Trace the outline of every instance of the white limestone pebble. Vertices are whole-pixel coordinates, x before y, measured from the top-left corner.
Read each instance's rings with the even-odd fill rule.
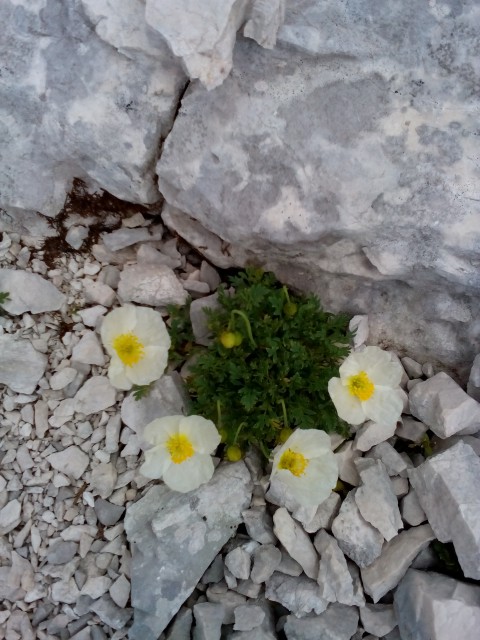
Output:
[[[403,520],[408,524],[412,526],[417,526],[423,523],[427,518],[425,513],[421,506],[416,493],[413,487],[403,499],[401,503],[401,512]]]
[[[73,347],[72,354],[72,360],[86,364],[101,366],[105,365],[105,355],[99,340],[95,332],[91,331],[86,331],[78,343]]]
[[[144,227],[138,228],[122,228],[102,235],[102,240],[106,248],[110,251],[114,252],[135,244],[146,241],[151,241],[156,239],[161,240],[161,234],[154,237],[150,233],[148,228]]]
[[[265,618],[265,611],[259,606],[253,604],[251,605],[241,605],[235,608],[234,613],[234,631],[251,631],[261,625]]]
[[[480,402],[480,354],[478,354],[473,361],[467,385],[467,392],[471,397]]]
[[[398,425],[395,434],[401,438],[407,440],[417,443],[421,442],[428,428],[425,424],[408,416],[402,416],[401,424]]]
[[[403,532],[385,544],[381,554],[372,564],[361,569],[361,576],[365,592],[372,597],[374,603],[376,603],[391,590],[395,587],[406,572],[415,558],[435,537],[430,525],[425,524]]]
[[[397,626],[396,616],[393,605],[387,604],[372,604],[366,603],[364,607],[361,607],[359,611],[361,623],[365,631],[379,637],[383,637],[391,631]]]
[[[337,541],[324,530],[320,530],[315,537],[314,541],[314,545],[320,556],[319,572],[317,581],[321,590],[321,596],[330,602],[338,602],[349,605],[355,604],[353,584],[352,576],[349,571],[345,557],[338,545]]]
[[[253,564],[251,572],[251,579],[254,583],[259,584],[267,581],[280,564],[282,557],[281,550],[271,544],[266,544],[259,547],[253,552]]]
[[[99,320],[107,311],[107,307],[100,305],[94,305],[94,306],[79,310],[78,314],[81,318],[84,325],[90,327],[96,327]]]
[[[85,298],[87,302],[97,304],[108,308],[112,306],[116,298],[116,292],[108,285],[99,281],[95,281],[85,277],[84,284]]]
[[[287,640],[319,640],[325,638],[325,640],[350,640],[357,630],[359,616],[357,608],[336,603],[332,603],[325,612],[320,615],[300,618],[292,615],[287,616],[284,630]]]
[[[411,414],[427,425],[439,438],[447,438],[456,434],[472,434],[480,431],[480,403],[468,395],[450,376],[442,372],[415,386],[409,394]]]
[[[89,463],[89,457],[78,447],[73,444],[62,451],[50,454],[46,458],[50,465],[56,470],[75,479],[79,479],[83,474],[87,468]]]
[[[240,546],[227,553],[224,559],[225,565],[232,574],[238,579],[245,580],[249,578],[251,565],[251,556],[246,549]]]
[[[298,523],[291,517],[286,508],[281,507],[273,514],[274,528],[274,532],[277,537],[291,557],[299,563],[309,578],[316,579],[318,575],[319,561],[316,551],[309,537]]]
[[[109,592],[111,597],[115,604],[121,608],[124,608],[126,605],[130,596],[130,581],[122,573],[109,588]]]
[[[104,499],[109,497],[113,492],[117,479],[117,471],[114,465],[110,462],[106,463],[101,463],[94,467],[93,467],[90,478],[90,489]]]
[[[21,518],[21,504],[16,498],[8,502],[0,511],[0,535],[6,535],[20,524]]]
[[[178,279],[173,270],[164,265],[141,264],[125,265],[121,275],[118,290],[118,294],[122,302],[133,302],[146,305],[164,307],[171,304],[178,305],[184,305],[189,295]]]
[[[47,357],[35,349],[29,339],[21,339],[10,334],[0,335],[0,384],[5,384],[13,391],[20,393],[30,394],[34,392],[45,371],[47,364]]]
[[[414,469],[408,470],[410,481],[416,493],[421,506],[425,512],[437,538],[442,542],[452,541],[465,577],[480,579],[480,499],[477,489],[480,485],[480,459],[469,444],[460,441],[444,452],[430,457],[421,465]]]
[[[357,450],[365,452],[368,451],[374,446],[391,438],[394,434],[396,429],[396,425],[395,423],[388,425],[376,423],[372,421],[368,421],[358,429],[355,435],[354,444]]]
[[[108,591],[112,583],[112,579],[107,576],[93,576],[88,578],[81,590],[81,595],[85,595],[90,597],[95,600],[99,598]]]
[[[71,367],[64,367],[64,368],[56,372],[50,377],[49,383],[51,390],[59,390],[64,388],[74,380],[78,374],[77,370]]]
[[[361,452],[355,448],[353,441],[346,441],[335,454],[335,457],[338,463],[339,475],[340,480],[354,486],[358,486],[360,482],[359,476],[355,464],[355,460],[361,456]]]
[[[274,572],[266,584],[265,597],[269,600],[279,603],[296,615],[304,615],[313,612],[319,614],[326,610],[329,603],[321,595],[321,590],[317,582],[303,575],[297,577],[289,576],[279,572]]]
[[[417,362],[409,357],[401,357],[401,362],[409,378],[414,379],[421,378],[423,373],[422,365]]]
[[[360,567],[365,567],[369,565],[380,555],[384,539],[378,530],[369,524],[361,515],[355,500],[355,494],[357,490],[351,490],[343,502],[338,515],[333,522],[332,527],[332,532],[340,547],[340,549]]]
[[[273,533],[273,519],[264,506],[254,506],[242,513],[242,518],[250,538],[262,544],[276,543],[276,538]]]
[[[0,271],[0,291],[6,291],[10,295],[9,299],[2,304],[3,308],[9,313],[13,315],[20,315],[26,312],[37,314],[39,313],[59,310],[66,299],[65,295],[58,290],[52,283],[35,273],[20,269],[12,269],[2,268]]]
[[[373,447],[371,451],[368,452],[367,457],[379,460],[383,463],[389,476],[395,476],[401,474],[407,470],[407,464],[404,458],[394,448],[389,442],[384,442]]]
[[[221,634],[221,629],[225,616],[225,609],[223,605],[219,603],[202,602],[194,605],[193,610],[195,621],[195,626],[193,634],[194,640],[220,640]]]
[[[87,416],[91,414],[100,412],[110,407],[115,404],[116,396],[116,391],[107,378],[103,376],[91,376],[83,385],[76,394],[74,400],[76,412],[81,413]]]

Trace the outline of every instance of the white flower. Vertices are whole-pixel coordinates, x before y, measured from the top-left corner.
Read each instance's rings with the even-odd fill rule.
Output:
[[[214,467],[211,456],[219,445],[221,439],[217,429],[213,422],[200,416],[184,416],[178,415],[156,419],[145,427],[143,438],[154,446],[145,452],[145,461],[139,470],[146,478],[157,479],[162,478],[166,485],[172,489],[181,492],[188,492],[209,481],[213,475]]]
[[[335,456],[331,449],[331,441],[329,436],[323,431],[315,429],[296,429],[274,456],[271,478],[284,484],[293,498],[303,505],[308,506],[319,505],[328,497],[335,486],[338,478],[338,468]]]
[[[340,378],[331,378],[328,384],[328,391],[340,418],[353,425],[358,425],[369,419],[379,424],[390,425],[396,423],[400,416],[403,408],[403,402],[399,393],[399,386],[402,376],[402,368],[399,362],[392,360],[390,354],[375,346],[370,346],[359,352],[353,352],[345,360],[339,368]]]
[[[148,307],[139,307],[127,304],[112,311],[104,318],[101,329],[101,339],[106,350],[111,357],[108,373],[111,382],[117,389],[128,390],[134,385],[146,385],[160,378],[167,366],[170,343],[170,338],[161,314]]]

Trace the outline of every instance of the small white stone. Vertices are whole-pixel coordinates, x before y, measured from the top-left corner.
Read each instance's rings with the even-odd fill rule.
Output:
[[[403,458],[394,448],[390,443],[383,442],[374,447],[366,456],[368,458],[379,460],[384,464],[388,474],[393,477],[407,470],[407,464]]]
[[[74,249],[76,250],[80,249],[84,241],[89,235],[89,231],[86,227],[82,226],[72,226],[67,232],[65,238],[66,242]]]
[[[76,412],[88,415],[102,411],[114,405],[116,400],[116,393],[115,389],[107,378],[103,376],[93,376],[87,380],[77,393],[74,399]]]
[[[13,499],[4,506],[0,511],[0,535],[5,535],[17,527],[20,522],[21,514],[21,504],[17,499]]]
[[[98,281],[94,281],[87,278],[84,281],[85,298],[87,302],[104,306],[108,308],[111,307],[116,297],[115,291],[107,285]]]
[[[366,632],[373,634],[379,637],[385,636],[396,627],[397,623],[393,605],[383,604],[372,604],[366,603],[365,606],[360,608],[360,619],[363,627]]]
[[[265,618],[265,613],[261,607],[256,605],[242,605],[235,608],[234,613],[235,618],[234,631],[250,631],[260,626]]]
[[[81,338],[79,342],[75,345],[72,351],[72,360],[86,364],[102,366],[105,364],[105,355],[97,335],[92,331],[87,331]]]
[[[86,582],[81,591],[81,596],[86,595],[90,597],[95,600],[100,597],[109,590],[112,583],[112,579],[106,576],[89,577]]]
[[[125,608],[129,598],[130,594],[130,583],[128,579],[123,574],[109,587],[109,592],[112,599],[120,608]]]
[[[358,349],[361,346],[366,343],[369,333],[369,328],[368,315],[355,315],[350,321],[349,326],[349,330],[356,333],[353,338],[353,343],[354,349]]]
[[[105,464],[100,464],[92,469],[90,481],[90,486],[93,492],[97,494],[102,498],[108,498],[113,492],[117,478],[117,472],[112,463],[107,463]]]
[[[122,272],[118,289],[119,296],[123,302],[134,302],[147,305],[164,307],[170,304],[184,305],[188,297],[187,293],[171,268],[163,265],[137,264],[135,265],[127,265]]]
[[[405,357],[400,359],[406,372],[410,379],[416,379],[421,377],[423,373],[422,369],[422,365],[417,362],[409,357]]]
[[[339,547],[337,541],[324,530],[320,530],[315,537],[314,541],[314,545],[320,556],[319,574],[317,581],[320,587],[322,597],[330,602],[339,602],[345,604],[352,605],[356,604],[354,596],[353,580],[348,568],[346,559]]]
[[[5,269],[0,269],[0,291],[8,291],[11,297],[2,305],[7,312],[14,315],[21,315],[26,312],[35,313],[33,314],[59,310],[66,299],[64,294],[62,293],[50,282],[38,275],[25,270]]]
[[[359,486],[360,480],[355,464],[355,460],[361,456],[361,452],[354,447],[354,443],[351,441],[346,441],[335,454],[339,470],[339,477],[342,481],[354,486]]]
[[[74,380],[78,372],[73,368],[69,367],[65,367],[52,375],[49,381],[50,387],[53,390],[59,390],[64,388]]]
[[[78,315],[82,318],[82,321],[85,326],[91,327],[95,327],[99,319],[107,312],[107,307],[100,305],[96,305],[91,307],[78,311]]]
[[[308,577],[316,579],[318,575],[319,559],[314,547],[309,537],[303,530],[299,524],[291,517],[286,508],[280,507],[273,516],[275,534],[292,558],[300,564]]]
[[[157,236],[153,237],[146,227],[136,228],[125,228],[126,227],[102,235],[102,239],[105,246],[108,250],[114,252],[141,242],[156,240],[160,240],[162,238]]]
[[[82,476],[89,464],[89,458],[80,448],[72,445],[64,450],[50,455],[46,458],[50,465],[55,469],[68,476],[78,479]]]
[[[47,359],[45,355],[36,351],[29,340],[19,338],[10,334],[0,335],[0,382],[6,385],[15,392],[30,394],[34,392],[39,381],[42,377],[45,371],[47,364]]]
[[[403,498],[401,505],[401,511],[404,521],[411,526],[416,526],[423,523],[427,519],[416,494],[412,488],[409,493]]]
[[[410,417],[402,416],[401,424],[396,429],[395,435],[403,439],[418,443],[420,443],[429,428],[426,425]]]
[[[360,451],[367,452],[374,446],[389,439],[394,435],[396,428],[396,424],[385,425],[376,423],[372,421],[368,421],[359,428],[355,435],[354,446]]]

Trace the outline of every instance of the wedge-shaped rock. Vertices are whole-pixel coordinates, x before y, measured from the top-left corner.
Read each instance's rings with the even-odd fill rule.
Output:
[[[318,573],[318,556],[312,543],[309,537],[295,520],[291,517],[286,508],[281,507],[277,510],[273,517],[275,534],[289,554],[295,560],[301,565],[307,576],[313,579],[317,579]]]
[[[23,270],[7,269],[0,269],[0,291],[4,291],[9,293],[9,298],[6,302],[2,303],[3,308],[9,313],[13,315],[20,315],[26,312],[35,313],[59,310],[66,299],[64,294],[59,291],[54,285],[37,274]]]
[[[450,376],[442,372],[423,382],[416,385],[409,394],[410,408],[411,414],[426,424],[439,438],[447,438],[455,434],[471,434],[480,431],[480,404],[466,393]]]
[[[125,520],[125,529],[132,548],[132,604],[134,608],[134,623],[130,631],[130,640],[156,640],[183,603],[191,593],[210,564],[223,546],[234,533],[242,518],[241,513],[250,503],[252,488],[250,476],[244,462],[219,466],[210,482],[189,493],[183,494],[172,491],[164,485],[153,486],[142,499],[128,508]]]
[[[369,566],[361,569],[361,576],[365,592],[370,595],[376,604],[386,593],[395,587],[406,572],[415,558],[435,537],[430,525],[426,524],[408,530],[400,534],[385,545],[379,558]]]
[[[465,577],[480,579],[480,498],[478,491],[480,484],[480,460],[470,445],[461,441],[444,452],[429,458],[419,467],[409,470],[410,482],[414,488],[421,506],[425,512],[437,538],[442,542],[452,541]]]
[[[360,617],[362,625],[365,631],[379,637],[383,637],[391,631],[397,626],[396,618],[393,606],[388,604],[370,604],[368,603],[360,609]]]
[[[358,611],[356,607],[350,607],[336,603],[330,605],[325,612],[317,616],[299,619],[291,615],[287,617],[286,623],[284,629],[287,640],[350,640],[357,630],[358,622]]]
[[[363,518],[377,529],[387,541],[396,536],[399,529],[403,528],[403,523],[398,506],[398,502],[390,479],[384,464],[378,460],[368,460],[364,458],[358,460],[357,468],[363,484],[355,491],[355,500],[358,508]]]
[[[394,607],[396,612],[400,634],[402,640],[473,640],[479,637],[480,623],[480,587],[472,584],[467,584],[437,573],[420,571],[410,569],[399,585],[394,597]]]
[[[332,527],[332,532],[336,539],[342,551],[357,564],[361,567],[366,567],[372,563],[380,554],[384,540],[383,536],[362,517],[356,503],[355,498],[356,490],[352,490],[348,494],[341,507],[338,515],[333,522]]]
[[[47,357],[35,349],[29,340],[25,339],[19,339],[10,334],[0,335],[0,384],[5,384],[12,390],[19,393],[29,394],[33,393],[46,368],[47,362]]]
[[[320,555],[320,560],[318,582],[320,586],[322,597],[331,602],[338,602],[349,605],[357,604],[354,597],[354,589],[352,577],[348,568],[346,559],[339,547],[337,541],[324,530],[320,530],[316,536],[314,542],[315,547]]]
[[[309,613],[313,612],[319,614],[326,610],[328,603],[321,595],[321,589],[317,583],[303,575],[298,577],[288,576],[282,573],[275,572],[267,582],[265,595],[267,599],[281,604],[298,617],[302,617]]]

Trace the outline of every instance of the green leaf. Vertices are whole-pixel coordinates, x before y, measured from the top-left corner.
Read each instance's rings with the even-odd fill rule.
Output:
[[[145,397],[147,397],[151,390],[153,385],[153,382],[145,385],[133,385],[132,388],[132,393],[134,397],[135,400],[137,401]]]

